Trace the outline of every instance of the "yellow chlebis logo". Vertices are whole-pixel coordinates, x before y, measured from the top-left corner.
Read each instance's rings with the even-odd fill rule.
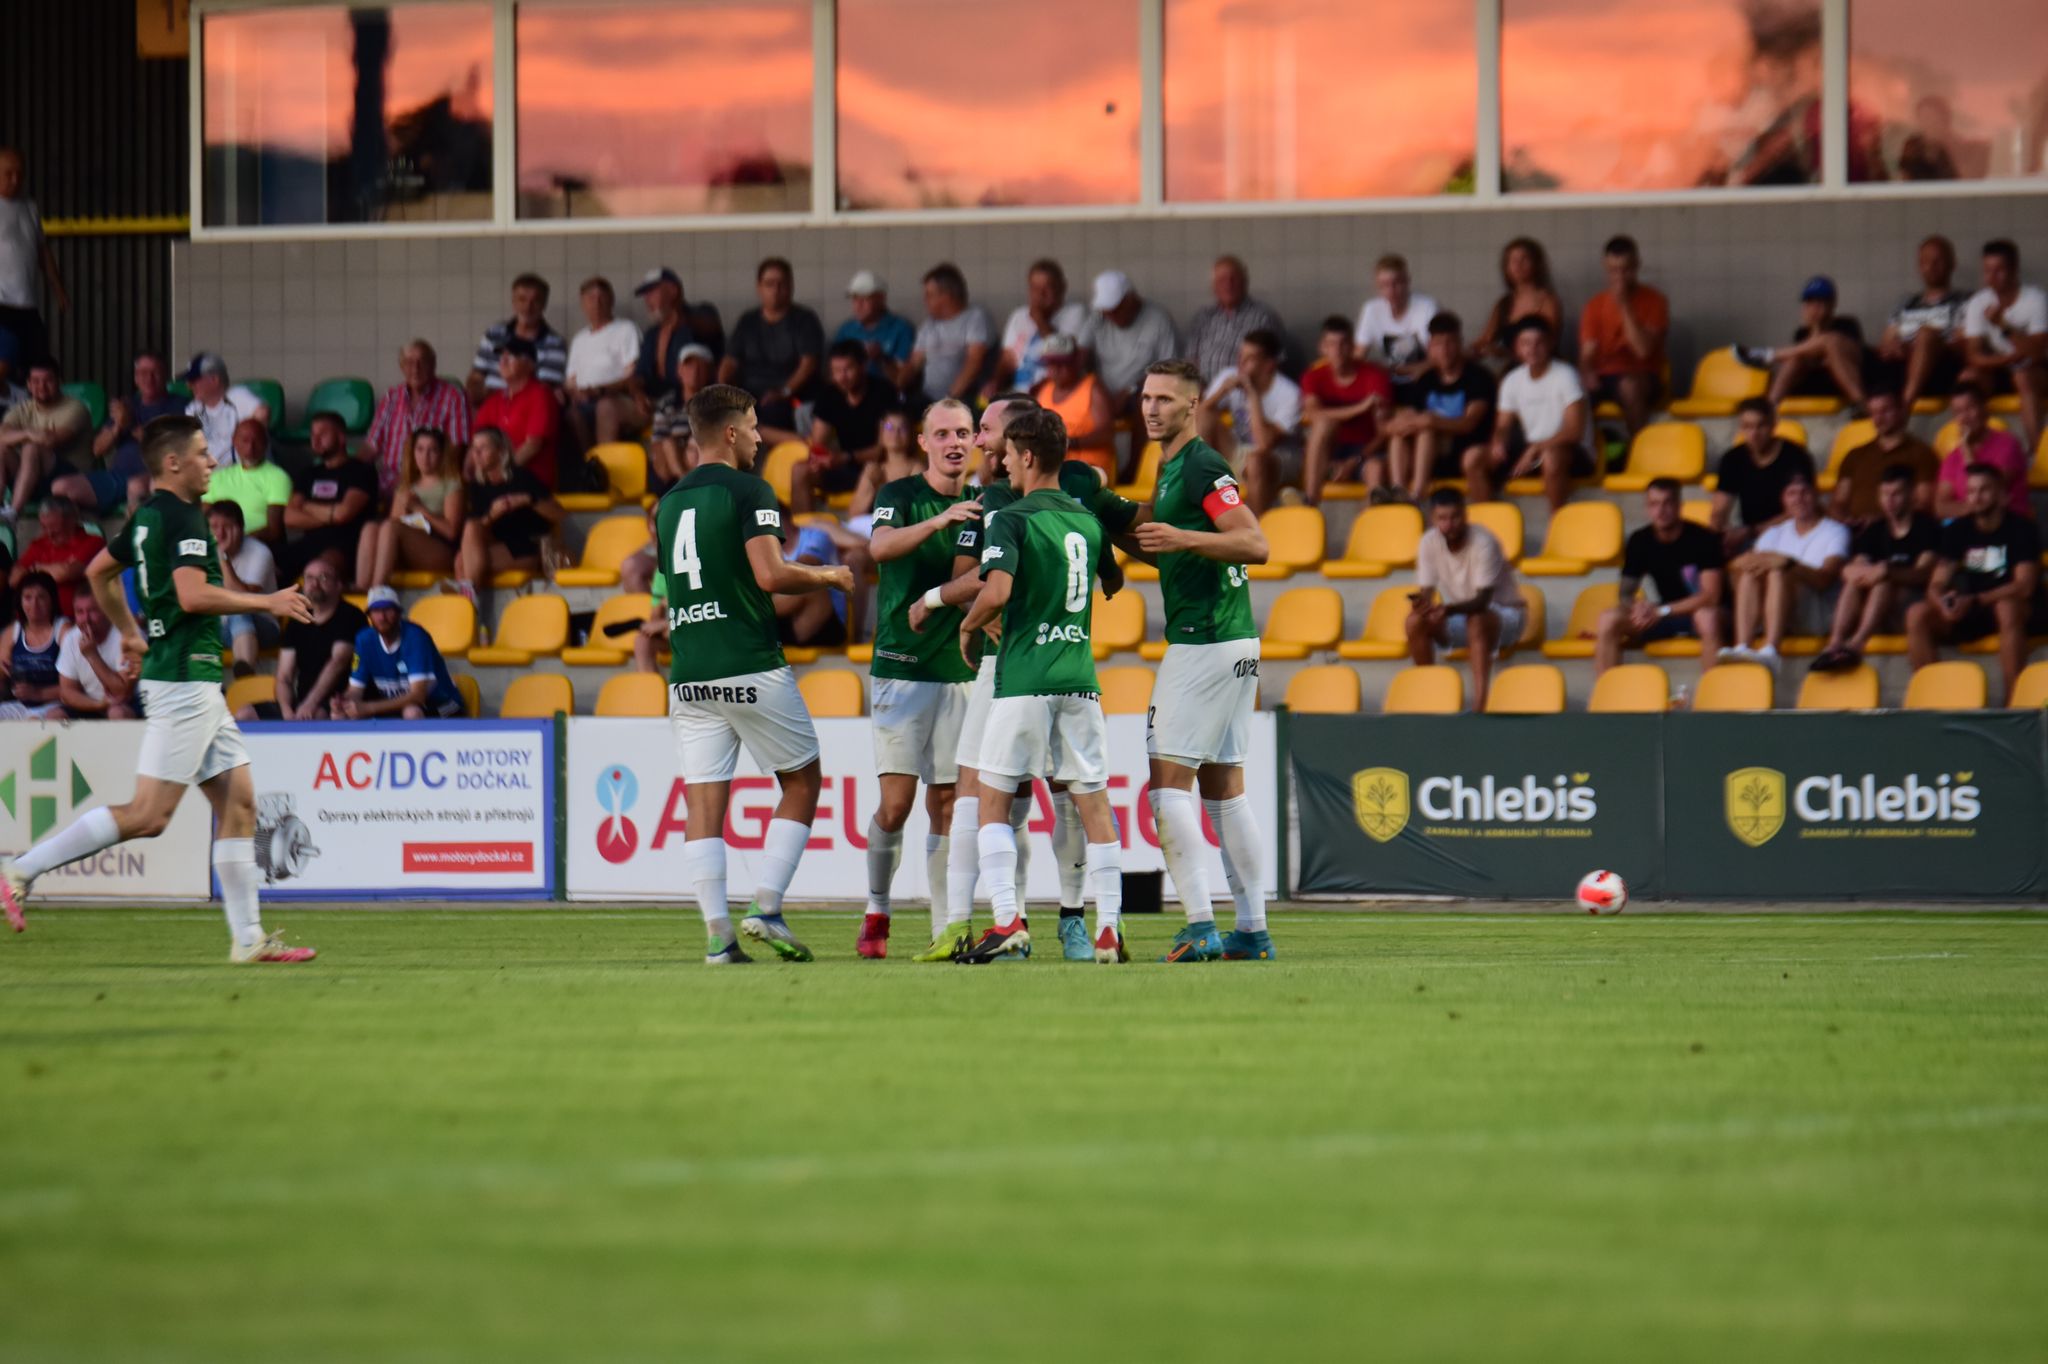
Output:
[[[1730,829],[1739,840],[1752,847],[1762,846],[1776,835],[1784,825],[1786,814],[1786,778],[1782,772],[1764,767],[1749,767],[1729,773],[1724,782],[1725,815]]]
[[[1355,817],[1362,831],[1378,843],[1385,843],[1396,837],[1407,825],[1411,812],[1410,782],[1406,773],[1391,768],[1375,767],[1356,772],[1352,780]]]

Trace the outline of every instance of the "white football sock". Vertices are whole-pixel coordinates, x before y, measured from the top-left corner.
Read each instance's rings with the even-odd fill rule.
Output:
[[[926,839],[927,873],[932,934],[935,939],[940,935],[949,917],[949,867],[951,838],[945,835],[928,832]]]
[[[1214,921],[1214,909],[1209,896],[1205,862],[1206,842],[1201,830],[1200,813],[1192,791],[1155,787],[1149,793],[1162,852],[1189,924]]]
[[[780,914],[783,899],[811,834],[811,825],[777,817],[769,822],[760,856],[760,872],[753,898],[754,905],[764,914]]]
[[[727,843],[721,838],[685,841],[683,859],[686,878],[691,885],[707,930],[727,942],[734,940],[729,919],[727,877]]]
[[[21,855],[15,862],[16,870],[31,880],[70,863],[90,856],[122,841],[119,829],[112,812],[105,807],[96,807],[79,817],[66,827]]]
[[[1122,889],[1121,884],[1120,845],[1114,841],[1100,844],[1084,843],[1085,875],[1096,909],[1096,935],[1098,939],[1105,928],[1120,932]]]
[[[1014,880],[1019,908],[1027,906],[1030,897],[1028,873],[1032,855],[1032,841],[1028,827],[1030,819],[1035,812],[1035,800],[1031,785],[1027,783],[1013,796],[1009,814],[1009,824],[1014,833],[1016,849],[1016,868]]]
[[[1016,873],[1019,861],[1014,830],[1006,823],[982,825],[977,836],[981,880],[988,890],[997,928],[1008,928],[1018,918],[1018,900]]]
[[[1236,926],[1240,931],[1255,932],[1266,930],[1266,904],[1263,877],[1263,850],[1249,797],[1243,794],[1226,800],[1204,802],[1211,824],[1218,834],[1224,864],[1236,912]]]
[[[1051,793],[1055,824],[1052,838],[1053,849],[1057,859],[1060,885],[1060,904],[1063,911],[1079,910],[1084,903],[1085,864],[1087,841],[1071,792],[1062,790]]]
[[[262,941],[258,891],[260,873],[256,863],[253,838],[216,839],[213,847],[212,864],[220,884],[224,909],[234,946],[246,948],[253,947]]]
[[[978,871],[978,796],[956,797],[954,805],[946,875],[948,924],[964,923],[971,919]]]
[[[903,832],[884,830],[872,816],[867,830],[868,846],[866,856],[869,880],[867,913],[888,916],[891,911],[891,887],[900,862]]]

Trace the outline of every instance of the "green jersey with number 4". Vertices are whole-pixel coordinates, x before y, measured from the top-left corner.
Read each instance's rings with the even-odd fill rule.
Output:
[[[1185,550],[1160,555],[1157,562],[1165,612],[1166,644],[1205,644],[1257,637],[1244,565],[1224,563]],[[1184,530],[1210,533],[1217,529],[1214,517],[1243,504],[1236,481],[1222,455],[1197,437],[1161,467],[1153,504],[1153,520]]]
[[[166,682],[220,682],[223,676],[221,632],[217,616],[187,613],[180,604],[173,574],[180,566],[201,568],[209,585],[221,587],[223,580],[216,546],[202,507],[160,489],[139,507],[129,525],[108,549],[119,562],[135,569],[143,609],[141,625],[149,647],[140,673],[143,680]]]
[[[950,606],[931,612],[923,631],[911,631],[907,614],[911,605],[929,589],[949,582],[960,529],[949,526],[930,535],[907,555],[882,562],[879,568],[878,611],[871,672],[877,678],[948,682],[971,681],[975,673],[960,656],[958,640],[962,609]],[[888,483],[878,491],[872,516],[875,529],[900,529],[919,525],[965,499],[937,491],[922,473]]]
[[[1095,565],[1104,540],[1101,524],[1093,514],[1066,493],[1048,489],[1019,498],[988,519],[981,568],[983,578],[998,570],[1012,575],[1011,593],[1003,613],[1003,633],[996,665],[995,696],[1093,694],[1099,691],[1092,649],[1092,607],[1096,581]]]
[[[672,658],[670,682],[697,682],[771,671],[785,666],[772,596],[758,585],[747,552],[748,541],[765,535],[777,538],[779,559],[783,523],[775,494],[760,477],[723,464],[706,463],[693,470],[663,496],[656,511],[657,560],[665,585]]]

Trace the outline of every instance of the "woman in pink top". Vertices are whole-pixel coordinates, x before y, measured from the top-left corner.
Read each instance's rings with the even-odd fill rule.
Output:
[[[1989,426],[1984,391],[1968,384],[1957,387],[1950,407],[1961,439],[1942,461],[1936,489],[1936,515],[1945,520],[1966,514],[1967,470],[1972,463],[1983,463],[1999,469],[2006,477],[2010,495],[2009,510],[2014,514],[2031,518],[2033,514],[2029,485],[2030,463],[2019,440],[2007,431]]]

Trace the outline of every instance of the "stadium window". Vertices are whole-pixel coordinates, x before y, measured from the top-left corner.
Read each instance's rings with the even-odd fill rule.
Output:
[[[1851,180],[1975,180],[2048,175],[2048,5],[2041,0],[1946,0],[1937,6],[1922,0],[1852,0],[1849,7]]]
[[[1474,7],[1470,3],[1402,4],[1353,0],[1165,0],[1163,105],[1166,196],[1180,202],[1317,200],[1471,193],[1477,95]]]
[[[1602,0],[1502,0],[1500,60],[1503,182],[1510,191],[1624,192],[1710,187],[1814,184],[1820,177],[1822,97],[1820,0],[1660,0],[1653,11]]]
[[[207,14],[202,28],[202,223],[216,227],[486,220],[492,215],[492,17],[487,4],[350,9],[338,5]]]
[[[838,205],[849,210],[1116,204],[1136,203],[1140,181],[1139,5],[1136,0],[1038,0],[1035,4],[992,6],[949,0],[839,0],[837,7]],[[961,86],[958,62],[979,65],[994,84],[988,89]]]
[[[812,29],[810,0],[712,0],[708,3],[519,4],[516,13],[517,214],[522,219],[616,218],[810,211],[812,164]]]

